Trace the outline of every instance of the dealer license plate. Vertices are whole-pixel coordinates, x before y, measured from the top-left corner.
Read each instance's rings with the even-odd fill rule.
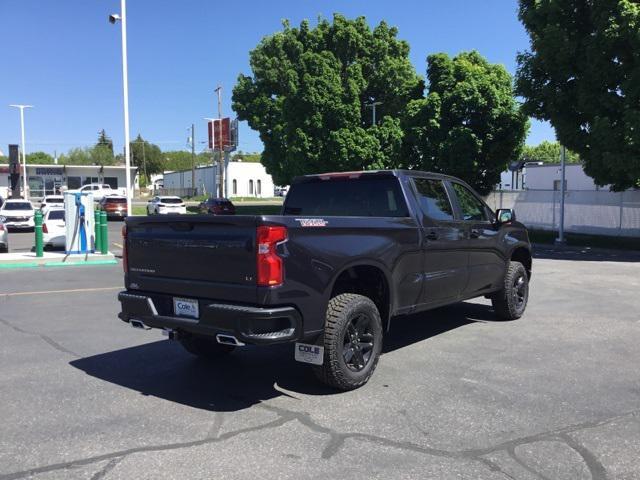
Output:
[[[323,361],[324,351],[324,347],[309,344],[299,343],[295,343],[295,353],[294,357],[296,361],[318,365],[322,365]]]
[[[180,316],[194,318],[199,318],[199,310],[198,301],[192,299],[180,298],[174,297],[173,301],[174,305],[174,309],[175,315]]]

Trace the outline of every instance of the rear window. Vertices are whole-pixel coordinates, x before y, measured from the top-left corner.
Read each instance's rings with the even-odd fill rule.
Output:
[[[126,198],[106,198],[105,201],[105,203],[124,204],[127,202]]]
[[[292,186],[286,198],[283,215],[336,216],[393,217],[408,217],[408,210],[397,178],[389,176],[363,176],[357,179],[347,178],[337,178],[325,180],[315,180],[308,183],[302,183]]]
[[[48,220],[65,220],[65,214],[64,210],[53,210],[55,211],[50,211],[48,215]]]
[[[64,198],[62,197],[46,197],[43,202],[44,203],[50,204],[51,203],[64,203]]]
[[[163,197],[162,197],[161,196],[160,201],[161,203],[170,204],[180,204],[184,202],[179,198]]]
[[[6,210],[33,210],[33,208],[31,204],[26,202],[8,202],[2,207]]]

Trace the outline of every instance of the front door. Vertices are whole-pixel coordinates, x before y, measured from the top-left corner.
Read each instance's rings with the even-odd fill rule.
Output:
[[[467,282],[468,254],[465,248],[465,228],[462,222],[456,218],[449,195],[442,180],[419,177],[413,177],[414,190],[422,218],[423,283],[420,308],[425,308],[455,300],[460,296]]]

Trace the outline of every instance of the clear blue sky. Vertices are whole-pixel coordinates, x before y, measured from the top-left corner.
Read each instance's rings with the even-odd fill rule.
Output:
[[[213,88],[220,82],[223,86],[223,111],[230,113],[230,93],[239,72],[249,73],[248,54],[261,38],[281,28],[281,20],[287,18],[294,24],[305,18],[315,21],[319,15],[330,18],[335,11],[353,17],[364,14],[372,26],[383,19],[399,28],[399,36],[411,44],[411,59],[419,73],[424,75],[426,55],[442,51],[454,55],[461,51],[476,49],[492,62],[504,64],[513,74],[516,53],[527,48],[528,38],[516,15],[516,0],[397,0],[392,2],[376,0],[252,0],[223,2],[208,0],[128,0],[128,32],[131,136],[140,134],[167,150],[185,148],[188,127],[195,122],[197,142],[205,141],[205,117],[214,115],[215,109]],[[0,150],[7,154],[7,143],[19,143],[19,112],[6,106],[11,103],[31,103],[36,107],[26,112],[27,151],[65,152],[72,147],[93,145],[100,129],[105,128],[121,152],[123,139],[120,27],[107,23],[108,14],[119,11],[119,0],[0,0],[2,27],[0,87]],[[243,124],[240,133],[240,148],[245,151],[261,151],[258,135]],[[555,138],[553,128],[534,121],[527,143],[532,144]]]

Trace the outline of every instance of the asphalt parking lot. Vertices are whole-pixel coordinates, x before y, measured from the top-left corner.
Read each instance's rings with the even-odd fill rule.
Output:
[[[395,321],[376,373],[367,386],[349,393],[335,393],[317,384],[305,365],[294,363],[292,346],[242,349],[214,365],[199,361],[155,331],[134,330],[118,320],[116,295],[122,284],[121,266],[0,271],[0,479],[204,479],[365,478],[388,479],[640,479],[640,257],[627,254],[570,250],[560,253],[549,247],[536,255],[529,308],[522,319],[512,322],[495,322],[488,301],[482,299]],[[120,222],[111,222],[109,230],[118,231]]]

